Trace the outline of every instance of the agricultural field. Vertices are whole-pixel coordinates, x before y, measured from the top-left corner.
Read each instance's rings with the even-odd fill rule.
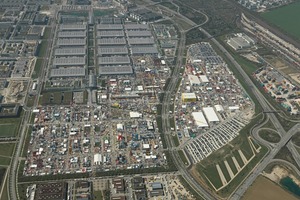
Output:
[[[242,196],[242,200],[260,199],[269,200],[280,200],[285,199],[292,200],[296,200],[297,198],[288,192],[286,191],[275,183],[262,176],[259,176],[254,183],[250,187],[243,197]]]
[[[266,12],[262,13],[261,16],[267,21],[277,26],[286,32],[290,34],[300,40],[300,28],[299,23],[300,17],[299,13],[300,7],[300,2],[298,1],[295,3],[291,4]]]

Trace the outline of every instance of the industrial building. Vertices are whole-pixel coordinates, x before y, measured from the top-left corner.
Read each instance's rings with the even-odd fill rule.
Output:
[[[204,113],[208,122],[218,122],[220,121],[216,113],[213,108],[214,107],[204,107],[203,110]]]
[[[34,199],[37,200],[54,199],[59,200],[63,200],[67,198],[67,183],[62,182],[59,182],[55,183],[41,183],[37,185],[35,192]]]
[[[255,46],[255,41],[245,34],[241,33],[237,33],[239,34],[235,34],[235,36],[231,38],[227,41],[228,45],[234,49],[235,50],[241,50],[249,48],[253,46],[254,44]]]
[[[86,44],[86,39],[82,38],[71,38],[73,39],[65,38],[58,38],[57,40],[57,44],[56,42],[57,46],[63,47],[61,46],[85,46]]]
[[[84,57],[55,57],[53,61],[53,65],[54,67],[65,66],[84,66],[86,63],[86,58]]]
[[[86,36],[86,31],[60,31],[62,32],[58,32],[58,38],[85,38]]]
[[[112,30],[123,30],[123,25],[121,24],[98,24],[97,26],[97,30],[107,30],[105,31]]]
[[[200,75],[199,78],[202,84],[203,83],[209,83],[209,80],[206,75]]]
[[[157,55],[158,53],[158,51],[156,47],[154,46],[133,46],[131,49],[131,53],[133,56],[140,55]]]
[[[147,30],[128,30],[130,31],[126,31],[127,37],[151,37],[152,35],[151,31]]]
[[[140,10],[135,10],[130,12],[130,17],[131,17],[136,20],[139,21],[148,21],[146,22],[151,21],[157,20],[161,18],[162,18],[162,16],[151,11],[147,9],[138,9]]]
[[[194,94],[196,93],[182,93],[182,101],[185,102],[195,102],[197,99],[196,95]]]
[[[128,44],[131,45],[153,45],[155,43],[153,38],[145,38],[135,37],[131,37],[133,38],[128,38]]]
[[[149,30],[149,25],[147,24],[125,24],[124,26],[126,30]]]
[[[97,31],[97,36],[98,38],[107,37],[124,37],[125,35],[124,31],[122,30],[116,30],[110,31],[104,30],[106,31]]]
[[[208,127],[209,126],[204,116],[202,111],[198,111],[200,112],[192,112],[192,114],[194,121],[198,128]]]
[[[84,47],[79,47],[77,48],[59,48],[55,49],[54,55],[57,56],[82,56],[86,55],[86,48]]]
[[[190,85],[195,86],[197,86],[201,84],[201,83],[198,77],[194,75],[188,75],[188,78],[190,82]]]
[[[123,66],[103,66],[99,67],[99,75],[118,75],[133,74],[133,70],[131,66],[127,65],[128,66],[124,65],[121,65]]]
[[[98,55],[128,55],[128,51],[129,52],[127,47],[123,46],[111,46],[103,47],[105,46],[100,46],[98,49]]]
[[[86,30],[87,28],[88,27],[84,24],[61,24],[59,28],[60,31],[71,31]]]
[[[145,24],[134,24],[136,23],[128,24],[112,24],[112,19],[107,19],[105,22],[97,25],[97,39],[98,49],[97,53],[99,57],[98,59],[99,71],[99,75],[107,75],[128,74],[132,74],[133,72],[132,64],[129,55],[134,56],[141,56],[148,55],[157,56],[159,53],[155,45],[154,47],[155,42],[149,29],[149,25]]]
[[[131,64],[130,59],[128,56],[114,56],[110,57],[99,57],[98,59],[99,65],[129,65]]]
[[[116,178],[112,180],[113,187],[115,188],[117,192],[124,192],[125,190],[125,184],[124,179],[120,178]]]
[[[68,67],[70,68],[65,68],[51,69],[50,74],[50,78],[54,78],[71,77],[84,77],[85,75],[85,69],[81,67]]]
[[[102,38],[97,40],[99,46],[100,45],[106,46],[111,45],[126,45],[126,41],[125,38]]]

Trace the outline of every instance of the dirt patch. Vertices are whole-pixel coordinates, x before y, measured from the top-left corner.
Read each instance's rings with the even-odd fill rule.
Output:
[[[265,177],[261,176],[259,176],[254,183],[250,186],[248,190],[242,198],[242,200],[251,200],[255,199],[260,200],[260,199],[267,200],[297,200],[297,198],[285,190],[275,183],[271,181]]]
[[[289,74],[290,77],[299,84],[300,84],[300,73],[296,73],[292,74]]]
[[[281,179],[288,176],[299,186],[300,186],[300,181],[286,169],[282,167],[278,166],[276,166],[276,168],[275,166],[270,174],[266,173],[263,174],[264,176],[277,183],[279,183]]]
[[[4,99],[4,103],[23,103],[25,98],[28,84],[28,82],[24,81],[11,81],[8,86],[8,87],[1,91],[1,94],[5,97]]]
[[[205,180],[204,182],[203,179],[200,178],[200,174],[198,172],[196,167],[195,166],[194,164],[193,166],[189,171],[189,172],[192,176],[198,183],[205,184]]]

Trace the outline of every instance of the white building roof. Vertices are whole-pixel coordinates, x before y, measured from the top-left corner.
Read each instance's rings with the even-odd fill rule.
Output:
[[[200,111],[198,112],[192,112],[192,115],[194,119],[197,126],[200,127],[208,127],[208,124],[202,112]]]
[[[209,122],[216,122],[220,121],[216,113],[213,108],[214,107],[205,107],[204,106],[203,111],[206,117]]]
[[[188,75],[189,80],[191,85],[200,85],[201,82],[200,81],[198,77],[194,75]]]
[[[138,118],[142,115],[140,113],[136,112],[131,112],[129,113],[131,118]]]
[[[200,75],[199,77],[202,83],[208,83],[209,81],[206,75]]]
[[[239,110],[239,106],[229,106],[228,109],[231,110]]]
[[[138,91],[143,91],[143,87],[144,86],[141,85],[137,86]]]
[[[214,106],[217,112],[221,112],[225,110],[224,109],[222,105],[216,105]]]
[[[117,124],[117,130],[123,130],[123,125],[121,124]]]
[[[102,162],[102,158],[101,154],[98,153],[94,155],[94,163],[97,163]]]
[[[197,98],[195,94],[196,93],[182,93],[182,97],[185,99],[196,99]]]

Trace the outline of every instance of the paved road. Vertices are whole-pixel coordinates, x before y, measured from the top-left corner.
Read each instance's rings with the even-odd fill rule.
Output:
[[[275,113],[266,113],[267,116],[273,123],[278,132],[282,137],[281,141],[277,145],[269,144],[265,141],[263,143],[272,149],[271,153],[265,157],[262,161],[245,180],[243,184],[237,189],[233,197],[231,198],[235,199],[239,199],[253,182],[256,178],[264,169],[267,165],[274,157],[277,153],[290,139],[292,135],[296,133],[297,129],[299,128],[299,124],[294,127],[287,133],[283,128],[274,114]],[[240,73],[243,77],[245,82],[251,90],[264,110],[265,111],[271,111],[275,110],[268,102],[251,80],[241,67],[223,46],[214,38],[207,31],[200,27],[199,30],[205,34],[208,38],[212,38],[212,42],[219,48],[232,63],[234,66]],[[189,177],[189,175],[185,174],[186,170],[183,170],[182,172],[185,176],[186,179],[192,186],[195,185],[192,177]],[[185,17],[177,13],[174,13],[179,16],[188,23],[192,24],[196,27],[196,24],[191,23],[191,21]],[[255,133],[258,133],[258,129],[256,129]],[[173,154],[172,156],[176,158],[177,156]],[[200,189],[206,194],[204,189]],[[169,8],[168,11],[173,12]],[[179,170],[182,171],[179,165]],[[205,196],[208,199],[209,195]],[[197,182],[196,185],[200,185]],[[177,162],[176,164],[181,164]]]
[[[281,140],[275,147],[254,169],[250,175],[247,178],[240,186],[235,192],[233,196],[230,198],[233,200],[239,200],[250,186],[252,185],[254,181],[266,167],[272,160],[282,147],[286,145],[286,143],[290,140],[291,136],[298,132],[299,127],[300,129],[300,124],[297,124],[289,131],[283,136]]]
[[[197,193],[201,196],[206,199],[210,199],[211,200],[216,198],[212,196],[212,195],[203,188],[202,187],[191,175],[187,170],[185,165],[182,162],[177,150],[171,150],[174,146],[169,129],[170,128],[169,121],[169,111],[171,103],[171,99],[174,94],[176,91],[176,86],[179,80],[179,78],[183,75],[179,73],[182,66],[183,68],[185,63],[182,63],[183,58],[184,54],[186,37],[185,36],[186,31],[181,31],[181,36],[180,41],[178,45],[178,50],[176,66],[174,66],[174,70],[172,75],[168,86],[166,89],[162,105],[162,122],[163,132],[165,135],[166,142],[169,149],[175,165],[184,178]]]
[[[298,166],[300,167],[300,156],[293,143],[292,140],[290,140],[287,145],[287,147],[291,153]]]
[[[285,146],[292,136],[294,134],[297,132],[298,128],[300,128],[300,124],[298,124],[291,129],[288,133],[284,130],[274,113],[266,113],[268,117],[273,123],[278,132],[281,136],[281,142],[277,143],[267,156],[257,165],[251,173],[244,181],[236,191],[232,197],[232,199],[240,199],[245,192],[248,188],[254,181],[257,177],[265,168],[275,156],[282,147]],[[250,88],[260,104],[265,111],[271,111],[275,110],[268,102],[265,98],[255,86],[251,79],[247,75],[242,68],[228,52],[215,38],[212,38],[212,42],[219,48],[232,63],[240,73],[243,77],[245,82]],[[209,37],[211,37],[210,34],[200,27],[199,30],[201,31]]]
[[[22,156],[21,154],[23,146],[24,143],[26,138],[27,124],[29,122],[31,114],[31,110],[25,110],[24,108],[24,115],[20,124],[21,130],[20,128],[19,141],[17,144],[11,163],[9,174],[8,184],[8,189],[9,199],[14,200],[20,199],[18,198],[17,185],[17,177],[18,173],[19,157]],[[47,65],[49,60],[48,59],[44,59],[43,66],[44,66],[41,73],[41,77],[39,78],[40,82],[41,83],[44,79],[45,75],[46,77]],[[42,88],[42,85],[43,84],[38,84],[37,93],[37,97],[35,100],[34,105],[36,106],[38,103],[38,98],[41,92]],[[53,43],[49,42],[48,45],[47,57],[49,58],[50,56],[51,48],[52,44]],[[52,20],[52,22],[51,37],[54,30],[55,20]]]

